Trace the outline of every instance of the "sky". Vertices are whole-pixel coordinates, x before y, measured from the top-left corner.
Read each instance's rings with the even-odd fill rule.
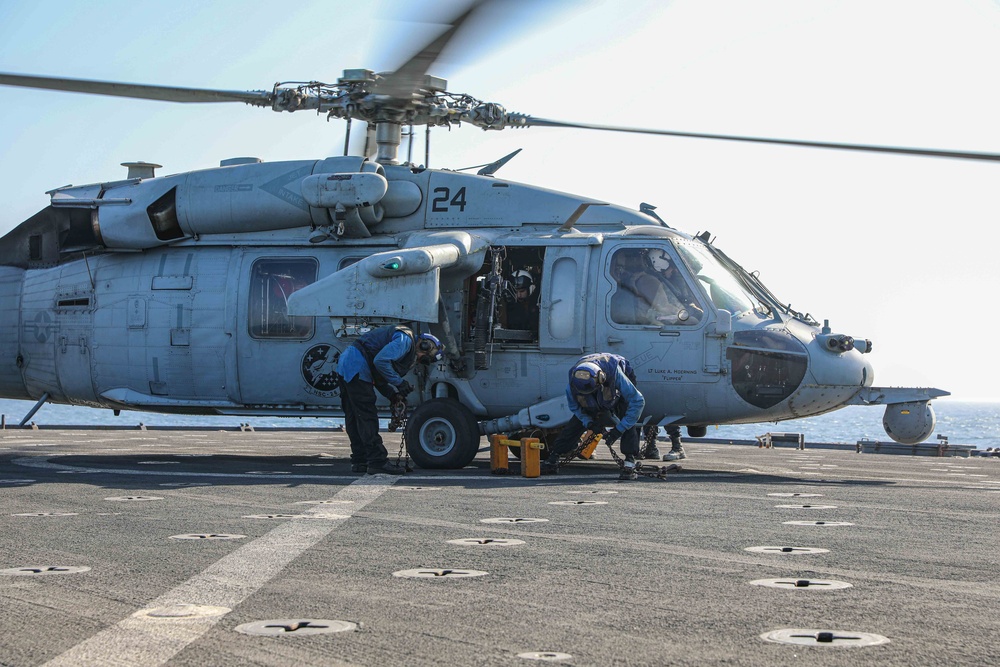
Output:
[[[709,230],[717,245],[761,279],[779,298],[845,334],[872,340],[876,385],[938,387],[963,400],[1000,399],[993,343],[1000,328],[997,293],[1000,288],[1000,164],[546,128],[490,132],[464,127],[432,130],[430,167],[460,168],[492,161],[518,148],[524,149],[498,176],[636,208],[648,201],[671,226],[692,233]],[[484,32],[458,45],[432,72],[449,80],[449,90],[502,104],[509,110],[560,120],[686,131],[1000,153],[1000,90],[996,85],[1000,48],[1000,2],[993,0],[723,0],[534,2],[502,0]],[[392,69],[410,45],[435,28],[422,22],[449,12],[443,2],[191,2],[73,2],[0,0],[0,71],[228,90],[269,89],[277,81],[335,81],[344,68]],[[189,105],[0,87],[0,234],[47,205],[46,189],[125,177],[121,161],[146,160],[164,165],[161,175],[217,166],[221,159],[251,155],[267,161],[322,158],[342,152],[344,125],[307,112],[280,114],[239,104]],[[425,163],[420,135],[413,161]]]

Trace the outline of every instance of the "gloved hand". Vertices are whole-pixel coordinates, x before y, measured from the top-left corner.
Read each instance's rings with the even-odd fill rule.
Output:
[[[595,421],[589,421],[584,425],[585,431],[598,432],[599,428]]]
[[[622,436],[622,432],[617,428],[611,428],[605,436],[604,441],[610,446],[615,442]]]
[[[403,380],[401,384],[396,388],[397,393],[403,398],[405,399],[407,395],[412,392],[413,388],[406,380]]]

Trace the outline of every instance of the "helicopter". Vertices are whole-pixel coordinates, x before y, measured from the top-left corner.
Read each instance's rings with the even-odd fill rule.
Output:
[[[564,396],[567,368],[583,353],[608,350],[630,358],[646,401],[646,424],[684,424],[692,437],[704,436],[709,425],[782,421],[861,404],[883,406],[885,431],[897,442],[920,443],[934,431],[932,400],[948,393],[935,388],[874,387],[867,339],[837,331],[780,301],[762,282],[715,246],[710,233],[689,234],[668,226],[649,205],[636,210],[501,179],[495,175],[513,155],[483,166],[476,175],[420,167],[399,154],[404,127],[472,125],[487,130],[557,127],[968,159],[998,159],[990,154],[701,134],[556,121],[507,111],[502,105],[447,91],[447,81],[427,74],[441,51],[482,3],[477,3],[451,21],[447,30],[389,73],[346,69],[336,83],[288,82],[260,91],[223,91],[0,74],[0,84],[177,102],[246,104],[280,112],[311,111],[367,126],[368,147],[356,154],[319,159],[266,163],[254,158],[225,159],[218,168],[156,177],[157,164],[132,162],[126,179],[53,189],[49,206],[0,239],[0,299],[6,314],[0,339],[11,352],[0,365],[0,396],[114,409],[230,415],[340,416],[334,371],[338,356],[357,336],[377,326],[405,322],[444,341],[447,358],[411,382],[418,388],[406,426],[407,448],[421,467],[459,468],[475,457],[482,434],[553,430],[569,418]],[[686,299],[648,297],[632,286],[636,275],[653,272],[653,250],[673,264]],[[509,326],[513,278],[526,271],[538,303],[538,322],[525,328]]]

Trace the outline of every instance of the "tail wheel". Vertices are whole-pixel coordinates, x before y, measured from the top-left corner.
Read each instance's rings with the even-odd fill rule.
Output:
[[[434,398],[419,405],[408,419],[406,429],[406,444],[409,455],[419,467],[435,469],[457,469],[468,465],[478,453],[480,438],[478,423],[473,414],[457,400],[449,398]]]

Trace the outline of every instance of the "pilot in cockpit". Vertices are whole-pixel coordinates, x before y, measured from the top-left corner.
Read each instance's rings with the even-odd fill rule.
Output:
[[[689,318],[688,311],[661,277],[652,269],[644,249],[628,248],[617,251],[612,261],[611,273],[617,284],[617,288],[611,299],[611,316],[614,321],[621,324],[660,325],[669,324],[678,324]]]
[[[652,273],[663,286],[687,312],[687,323],[691,324],[699,322],[703,316],[703,312],[681,273],[675,265],[675,260],[671,259],[667,252],[660,248],[652,248],[646,251],[646,261]],[[668,317],[671,313],[665,313]]]

